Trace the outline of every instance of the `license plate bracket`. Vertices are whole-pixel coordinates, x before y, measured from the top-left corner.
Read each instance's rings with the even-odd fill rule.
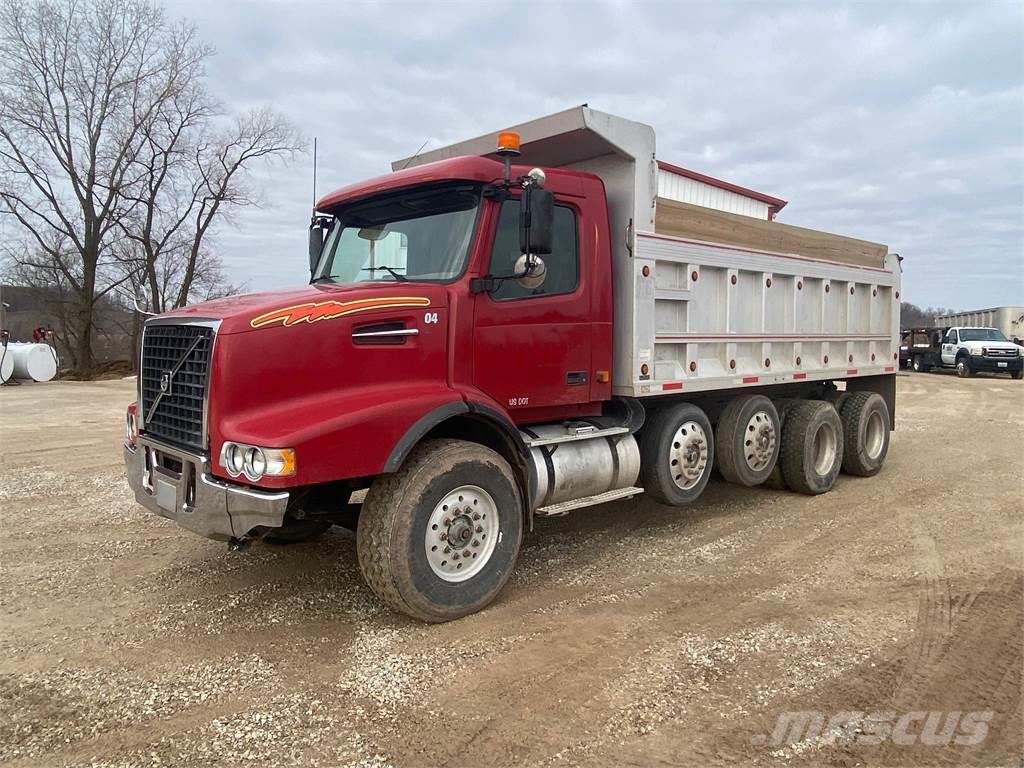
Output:
[[[997,366],[1001,368],[1005,368],[1008,367],[1008,363],[1004,361],[998,361]]]
[[[159,507],[164,510],[172,513],[177,511],[177,488],[176,484],[157,478],[155,482],[156,500]]]

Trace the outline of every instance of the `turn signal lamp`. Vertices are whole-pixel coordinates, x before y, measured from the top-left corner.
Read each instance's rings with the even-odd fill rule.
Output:
[[[503,131],[498,133],[498,139],[496,152],[500,155],[507,155],[516,156],[520,155],[521,140],[519,134],[513,131]]]

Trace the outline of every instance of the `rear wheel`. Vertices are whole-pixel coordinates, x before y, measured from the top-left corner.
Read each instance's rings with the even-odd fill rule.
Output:
[[[780,458],[783,476],[788,487],[797,492],[812,495],[824,493],[831,489],[841,468],[843,455],[842,425],[838,413],[829,402],[812,400],[797,402],[788,413],[782,439]]]
[[[722,412],[716,431],[716,459],[719,470],[726,481],[749,487],[763,483],[770,475],[778,459],[780,430],[778,413],[770,400],[762,395],[742,395],[731,400]]]
[[[843,470],[848,474],[859,476],[872,476],[878,473],[884,462],[889,444],[889,436],[890,415],[884,399],[878,393],[864,392],[853,392],[841,409],[840,414],[843,430],[844,447],[842,465]]]
[[[394,609],[424,621],[439,622],[455,619],[482,609],[496,597],[510,575],[519,551],[523,527],[522,496],[509,464],[496,452],[478,444],[456,440],[429,440],[416,447],[397,474],[376,478],[367,495],[358,519],[357,540],[358,559],[365,580],[376,595]]]
[[[647,493],[662,504],[680,506],[696,501],[706,486],[713,466],[714,440],[711,425],[704,411],[692,404],[683,403],[656,412],[650,416],[640,436],[641,480]]]
[[[796,399],[780,399],[773,402],[779,417],[780,455],[764,484],[767,487],[776,490],[786,490],[787,488],[782,472],[781,451],[781,437],[784,432],[788,413],[794,405],[803,401]]]

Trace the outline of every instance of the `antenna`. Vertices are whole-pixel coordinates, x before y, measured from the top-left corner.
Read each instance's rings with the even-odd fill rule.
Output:
[[[419,155],[429,140],[429,138],[423,142],[417,150],[406,162],[403,166],[401,170],[405,170]]]
[[[315,210],[317,201],[316,196],[317,163],[317,137],[314,136],[313,168],[313,187],[312,191],[313,193],[312,198],[313,212],[315,215]]]

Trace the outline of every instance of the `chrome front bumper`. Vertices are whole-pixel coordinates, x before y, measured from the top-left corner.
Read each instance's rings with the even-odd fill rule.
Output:
[[[136,446],[124,445],[124,455],[128,480],[138,502],[149,511],[170,519],[204,537],[219,540],[242,539],[257,527],[275,528],[282,525],[289,497],[288,492],[272,492],[258,491],[227,484],[210,476],[207,458],[140,437]]]

